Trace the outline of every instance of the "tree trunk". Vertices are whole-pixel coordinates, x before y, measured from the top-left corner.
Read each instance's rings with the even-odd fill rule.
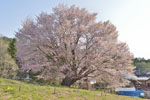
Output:
[[[79,79],[75,78],[65,77],[61,83],[62,86],[68,86],[69,87]]]

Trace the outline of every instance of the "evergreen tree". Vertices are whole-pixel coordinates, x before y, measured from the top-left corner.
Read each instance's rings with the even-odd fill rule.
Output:
[[[15,55],[17,51],[16,46],[16,42],[17,42],[15,38],[14,38],[10,41],[8,50],[12,58],[15,58]]]
[[[14,78],[12,77],[16,76],[18,68],[18,67],[15,60],[13,59],[12,58],[8,51],[9,43],[9,41],[5,40],[5,39],[0,37],[0,77],[9,78]]]

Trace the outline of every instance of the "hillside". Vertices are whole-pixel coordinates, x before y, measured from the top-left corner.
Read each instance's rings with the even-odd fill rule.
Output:
[[[101,97],[101,92],[99,91],[89,91],[85,90],[77,89],[62,87],[57,87],[49,86],[47,85],[43,86],[32,84],[25,83],[17,81],[5,79],[0,78],[0,100],[147,100],[145,99],[130,97],[108,94],[103,94]],[[54,95],[54,88],[56,88],[56,92]],[[20,91],[19,93],[19,86],[21,86]]]
[[[9,44],[11,43],[11,39],[9,38],[4,37],[0,37],[0,77],[8,78],[12,78],[16,76],[18,68],[18,64],[17,66],[16,61],[13,57],[12,59],[11,52],[13,51],[12,47],[11,49]]]

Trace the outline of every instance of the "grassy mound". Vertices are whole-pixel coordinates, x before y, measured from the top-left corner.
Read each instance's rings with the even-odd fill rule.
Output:
[[[55,87],[46,85],[48,86],[43,86],[32,84],[25,83],[17,81],[6,79],[4,79],[0,78],[0,100],[147,100],[145,99],[138,98],[123,96],[121,96],[113,94],[106,94],[102,93],[99,91],[90,91],[78,89],[69,88],[65,87]]]

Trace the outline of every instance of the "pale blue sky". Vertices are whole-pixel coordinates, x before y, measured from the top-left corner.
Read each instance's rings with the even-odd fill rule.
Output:
[[[60,3],[62,3],[70,5],[74,4],[80,7],[81,8],[85,8],[90,12],[98,12],[98,17],[96,18],[100,21],[104,21],[109,20],[116,26],[118,31],[119,31],[119,40],[125,42],[129,45],[130,50],[135,56],[136,57],[141,57],[150,58],[150,27],[150,0],[1,0],[0,3],[0,34],[10,37],[14,37],[15,31],[17,31],[19,27],[20,28],[21,24],[27,16],[28,16],[34,19],[34,17],[43,11],[46,12],[51,12],[52,8],[56,6]]]

